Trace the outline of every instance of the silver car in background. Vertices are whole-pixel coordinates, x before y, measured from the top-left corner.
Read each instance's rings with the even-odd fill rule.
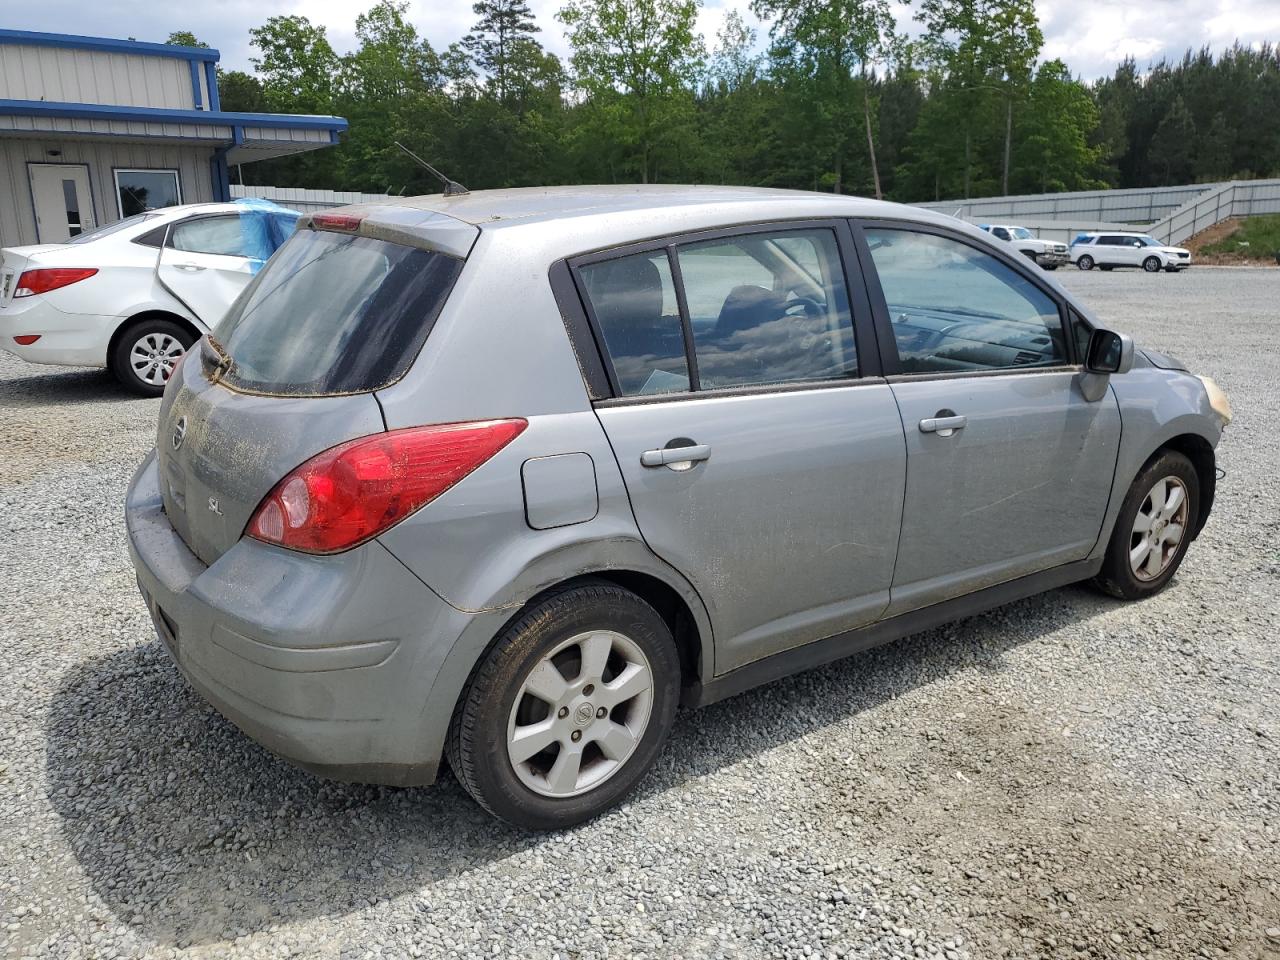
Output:
[[[657,758],[680,703],[695,706],[1032,593],[1091,578],[1114,596],[1138,600],[1165,587],[1204,524],[1215,496],[1215,448],[1230,411],[1217,386],[1097,325],[1090,312],[1015,250],[958,221],[909,207],[829,195],[728,188],[605,187],[512,190],[405,199],[311,215],[174,375],[163,397],[156,448],[137,471],[126,498],[131,556],[158,634],[191,684],[236,725],[280,755],[326,776],[407,785],[433,782],[444,757],[470,794],[492,813],[528,828],[559,828],[596,815],[628,794]]]

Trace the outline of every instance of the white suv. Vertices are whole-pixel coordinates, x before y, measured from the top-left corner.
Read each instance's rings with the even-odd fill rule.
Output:
[[[1011,243],[1021,253],[1046,270],[1053,270],[1069,262],[1069,254],[1067,245],[1060,242],[1045,240],[1037,237],[1026,227],[1014,225],[999,225],[979,224],[980,228],[997,238]]]
[[[1091,270],[1095,266],[1105,271],[1118,267],[1139,267],[1150,273],[1162,271],[1176,272],[1191,265],[1191,254],[1187,249],[1163,245],[1151,236],[1134,232],[1081,233],[1073,240],[1070,250],[1070,259],[1082,270]]]

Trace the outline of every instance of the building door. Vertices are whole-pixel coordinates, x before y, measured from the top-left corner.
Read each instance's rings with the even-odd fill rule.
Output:
[[[95,227],[87,167],[83,165],[59,164],[30,164],[28,168],[37,224],[37,235],[39,243],[62,243]]]

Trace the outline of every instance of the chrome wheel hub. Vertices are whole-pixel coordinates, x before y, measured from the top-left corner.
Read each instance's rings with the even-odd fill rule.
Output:
[[[514,701],[508,720],[507,751],[513,770],[524,785],[540,795],[558,798],[575,796],[600,785],[622,768],[642,739],[650,718],[653,700],[652,668],[641,649],[624,635],[611,631],[593,631],[573,636],[556,647],[528,673]]]
[[[1165,477],[1155,483],[1144,499],[1135,518],[1131,534],[1129,560],[1131,569],[1137,579],[1144,581],[1154,580],[1166,571],[1176,556],[1185,535],[1189,509],[1187,491],[1182,481],[1175,477]]]
[[[136,376],[145,383],[157,386],[165,384],[186,350],[181,342],[168,334],[160,333],[149,333],[137,340],[131,348],[129,362]]]

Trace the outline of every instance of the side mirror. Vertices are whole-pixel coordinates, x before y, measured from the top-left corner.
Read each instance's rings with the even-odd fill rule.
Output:
[[[1088,344],[1084,367],[1088,373],[1107,375],[1127,373],[1133,366],[1134,347],[1132,339],[1127,335],[1100,328],[1093,331]]]

